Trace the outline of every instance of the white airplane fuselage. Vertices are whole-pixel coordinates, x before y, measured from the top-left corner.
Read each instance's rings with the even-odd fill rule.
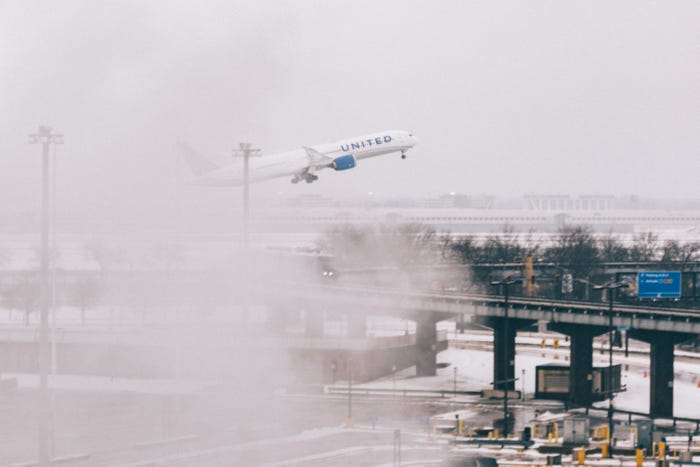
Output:
[[[406,151],[415,146],[418,141],[409,131],[395,131],[380,132],[330,143],[325,143],[281,153],[249,158],[249,179],[251,183],[282,177],[291,176],[294,183],[303,180],[310,182],[317,178],[313,173],[325,168],[332,168],[336,170],[345,170],[354,167],[356,161],[392,153],[401,153],[403,158]],[[191,180],[191,184],[214,186],[235,186],[244,184],[244,168],[242,160],[235,163],[218,168],[202,174]]]

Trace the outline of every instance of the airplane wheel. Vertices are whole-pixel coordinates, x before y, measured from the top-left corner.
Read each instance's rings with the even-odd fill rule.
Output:
[[[404,154],[402,154],[401,157],[401,159],[406,159],[406,155]]]

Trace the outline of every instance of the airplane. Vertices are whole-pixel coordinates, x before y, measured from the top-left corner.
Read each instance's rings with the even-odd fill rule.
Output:
[[[402,160],[406,158],[406,152],[418,143],[418,139],[410,132],[394,130],[381,132],[343,140],[333,143],[326,143],[281,153],[258,157],[250,157],[249,162],[249,182],[253,183],[281,177],[291,177],[291,183],[295,184],[304,181],[311,183],[318,179],[316,172],[327,168],[342,171],[354,168],[360,160],[387,154],[400,152]],[[244,184],[244,169],[242,161],[224,166],[219,166],[200,155],[188,145],[181,143],[183,156],[194,176],[189,180],[189,184],[212,186],[239,186]]]

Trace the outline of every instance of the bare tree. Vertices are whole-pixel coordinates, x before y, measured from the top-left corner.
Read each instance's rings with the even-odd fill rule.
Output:
[[[371,266],[386,265],[399,266],[436,263],[441,257],[441,244],[434,230],[427,226],[419,224],[386,225],[372,226],[358,226],[347,224],[329,231],[319,243],[320,249],[333,255],[338,263],[350,266]]]
[[[700,258],[700,242],[690,242],[682,243],[676,240],[667,240],[661,248],[661,254],[660,263],[667,265],[673,263],[680,265],[681,267]]]
[[[600,238],[597,243],[600,259],[603,262],[622,262],[629,261],[630,257],[630,250],[623,244],[619,238],[611,233],[609,233],[604,237]]]
[[[630,251],[630,260],[637,262],[649,262],[653,261],[657,258],[658,246],[658,236],[651,232],[635,235],[633,246]]]
[[[522,245],[519,234],[513,226],[506,224],[503,228],[501,234],[491,235],[486,239],[481,249],[481,261],[487,263],[506,263],[522,261],[525,250]]]
[[[575,277],[584,278],[588,276],[591,272],[599,263],[598,251],[596,247],[596,241],[589,226],[584,226],[567,226],[560,228],[554,241],[554,245],[545,251],[545,255],[546,259],[562,266],[569,270]]]
[[[72,298],[79,304],[81,312],[81,321],[83,327],[86,323],[86,309],[89,305],[94,303],[97,297],[99,296],[100,288],[98,281],[92,278],[85,278],[76,283],[72,291]]]
[[[118,246],[106,244],[98,240],[93,240],[85,245],[85,253],[87,258],[93,260],[99,267],[98,287],[101,295],[105,296],[109,311],[109,327],[113,325],[115,306],[115,299],[120,289],[124,289],[119,280],[113,276],[110,277],[107,273],[124,261],[125,253],[123,249]]]
[[[477,240],[474,236],[468,236],[455,240],[451,243],[450,247],[457,260],[464,263],[475,263],[480,261],[481,252],[481,248]]]
[[[14,283],[6,290],[5,295],[11,308],[20,309],[25,312],[25,324],[28,325],[31,313],[37,311],[41,293],[39,277],[37,273],[19,273]]]

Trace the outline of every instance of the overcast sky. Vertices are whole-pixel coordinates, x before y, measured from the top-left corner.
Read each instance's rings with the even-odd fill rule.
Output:
[[[579,1],[267,1],[4,1],[0,3],[0,191],[2,205],[33,206],[39,184],[39,147],[27,145],[27,135],[43,122],[65,134],[66,145],[59,148],[59,187],[64,204],[118,205],[140,200],[157,203],[171,197],[177,157],[175,142],[182,138],[221,163],[238,141],[249,141],[269,153],[387,129],[409,129],[422,140],[405,162],[393,155],[365,161],[355,170],[341,173],[323,172],[318,183],[292,186],[286,179],[255,186],[255,195],[309,193],[336,195],[436,195],[450,191],[516,196],[529,192],[629,194],[671,197],[698,197],[700,142],[700,1]]]

